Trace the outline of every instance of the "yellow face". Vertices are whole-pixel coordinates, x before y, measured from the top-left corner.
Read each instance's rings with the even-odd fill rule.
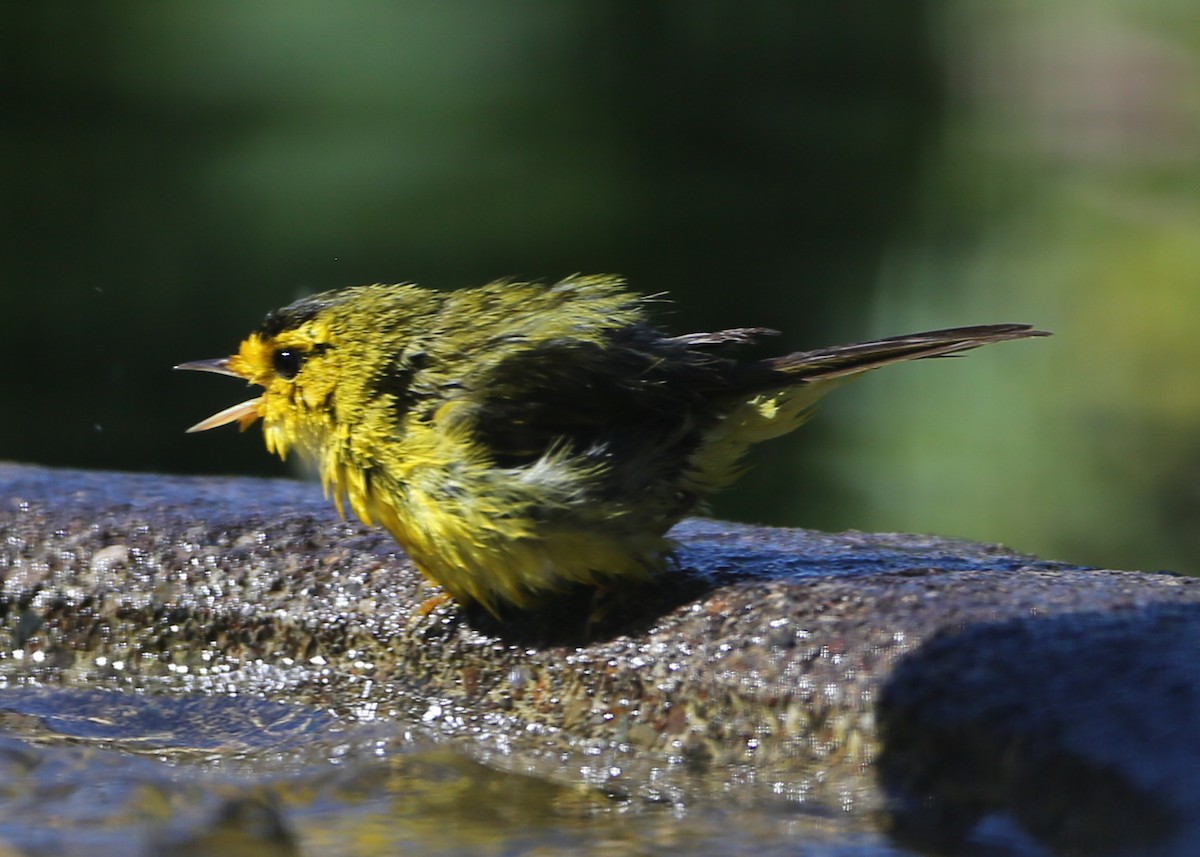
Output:
[[[388,385],[389,371],[406,377],[404,362],[421,331],[427,329],[441,299],[434,293],[412,286],[356,286],[317,294],[269,313],[259,329],[249,335],[231,357],[185,363],[176,368],[227,374],[263,388],[260,395],[219,412],[188,429],[195,433],[235,422],[243,431],[261,417],[267,449],[283,457],[293,448],[314,460],[325,483],[339,492],[351,480],[347,472],[376,465],[390,451],[389,442],[398,434],[402,410],[392,406],[395,398]]]
[[[254,332],[242,342],[237,353],[227,358],[181,364],[176,368],[212,372],[240,378],[264,389],[260,395],[226,409],[192,426],[188,431],[197,432],[236,422],[243,431],[261,417],[264,424],[264,436],[268,449],[284,457],[292,446],[298,445],[308,452],[316,453],[324,444],[333,421],[333,396],[338,376],[333,336],[328,324],[318,315],[297,327],[273,333]]]

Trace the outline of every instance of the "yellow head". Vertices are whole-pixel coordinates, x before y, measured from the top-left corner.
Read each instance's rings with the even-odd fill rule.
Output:
[[[231,357],[185,363],[175,368],[219,373],[237,377],[262,388],[260,395],[221,411],[189,428],[192,433],[236,422],[243,431],[261,417],[267,448],[284,458],[294,447],[317,460],[324,482],[338,484],[337,472],[350,452],[370,458],[370,450],[353,437],[375,410],[384,418],[395,397],[388,384],[406,357],[405,341],[414,339],[421,318],[434,310],[436,294],[411,286],[360,286],[317,294],[270,313],[258,330],[250,334]]]

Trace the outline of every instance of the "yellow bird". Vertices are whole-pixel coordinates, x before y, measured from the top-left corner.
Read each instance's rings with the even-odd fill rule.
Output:
[[[260,395],[220,412],[188,430],[197,432],[236,421],[243,430],[261,417],[267,448],[284,458],[293,447],[315,461],[326,492],[368,524],[379,522],[394,536],[422,572],[462,603],[478,603],[497,616],[508,604],[525,610],[570,587],[646,578],[661,567],[673,546],[664,533],[709,494],[737,480],[750,445],[788,433],[804,422],[814,403],[842,381],[889,363],[952,354],[994,342],[1048,334],[1017,323],[940,330],[759,360],[737,361],[723,352],[775,331],[753,327],[671,336],[653,327],[647,317],[649,299],[628,292],[616,276],[575,276],[552,286],[507,281],[448,293],[408,285],[368,285],[323,292],[272,312],[229,358],[182,363],[178,368],[229,374],[264,388]]]

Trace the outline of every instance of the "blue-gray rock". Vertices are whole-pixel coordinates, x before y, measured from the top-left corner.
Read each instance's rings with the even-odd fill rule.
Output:
[[[385,534],[338,520],[314,486],[284,481],[90,473],[0,464],[0,674],[5,678],[178,694],[240,693],[306,705],[342,721],[402,720],[461,745],[487,764],[648,799],[685,801],[704,795],[748,802],[779,799],[884,819],[902,842],[951,850],[984,846],[1048,853],[1184,854],[1199,846],[1196,650],[1200,585],[1175,575],[1081,569],[975,543],[912,535],[826,534],[691,520],[676,528],[677,566],[641,592],[574,597],[543,615],[498,621],[431,600],[436,593]]]

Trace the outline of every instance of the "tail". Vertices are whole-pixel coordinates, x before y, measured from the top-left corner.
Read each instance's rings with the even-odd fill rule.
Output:
[[[834,388],[860,374],[894,362],[952,355],[994,342],[1051,335],[1023,324],[999,324],[939,330],[792,354],[743,365],[752,374],[743,389],[749,396],[705,436],[689,461],[683,484],[701,496],[730,484],[743,472],[742,456],[751,445],[793,431],[810,416],[817,402]],[[769,331],[740,330],[705,335],[704,345],[730,341],[740,342]]]
[[[762,361],[762,367],[788,376],[789,385],[838,379],[863,373],[888,364],[908,360],[955,355],[990,343],[1051,335],[1048,331],[1035,330],[1028,324],[994,324],[937,330],[791,354]]]

